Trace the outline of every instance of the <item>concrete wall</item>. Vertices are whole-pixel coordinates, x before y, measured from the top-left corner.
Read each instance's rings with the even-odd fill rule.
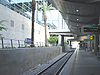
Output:
[[[19,49],[15,49],[11,50],[10,48],[10,50],[8,49],[0,50],[0,75],[19,75],[24,72],[30,69],[31,68],[35,67],[39,64],[45,63],[46,62],[53,58],[62,53],[61,47],[41,47],[39,48],[31,48]]]

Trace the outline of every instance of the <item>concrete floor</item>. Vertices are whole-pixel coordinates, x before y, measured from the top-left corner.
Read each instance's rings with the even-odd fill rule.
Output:
[[[75,52],[74,54],[69,61],[65,66],[61,72],[60,75],[100,75],[100,62],[95,55],[90,52],[86,52],[83,50],[77,50],[77,55]]]

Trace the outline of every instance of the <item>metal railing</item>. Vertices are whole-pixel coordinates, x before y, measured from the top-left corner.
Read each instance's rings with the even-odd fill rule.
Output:
[[[31,43],[26,43],[25,40],[17,40],[13,39],[1,38],[0,41],[0,48],[30,48]],[[34,46],[37,47],[41,47],[45,46],[44,42],[34,42]]]

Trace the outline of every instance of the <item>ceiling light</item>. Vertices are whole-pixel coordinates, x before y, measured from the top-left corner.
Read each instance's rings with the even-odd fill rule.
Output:
[[[77,26],[79,26],[78,23]]]
[[[77,12],[79,12],[78,8],[76,11]]]
[[[77,17],[77,22],[79,20]]]

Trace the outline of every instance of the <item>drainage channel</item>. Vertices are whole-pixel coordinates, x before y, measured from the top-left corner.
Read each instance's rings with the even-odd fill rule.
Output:
[[[67,62],[73,53],[74,52],[68,52],[58,60],[52,64],[42,71],[41,71],[36,75],[59,75],[59,74],[64,66]]]

